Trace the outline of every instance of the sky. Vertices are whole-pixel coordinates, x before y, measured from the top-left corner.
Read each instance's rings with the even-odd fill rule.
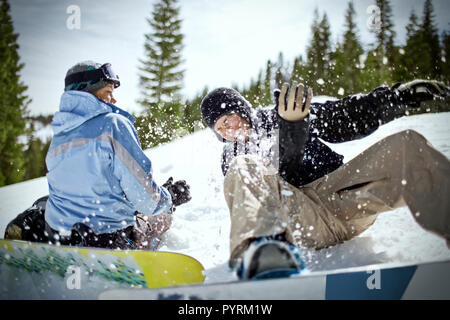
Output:
[[[98,0],[94,1],[80,0],[9,0],[14,29],[18,35],[20,62],[26,64],[21,71],[21,81],[29,87],[26,93],[32,100],[28,108],[31,114],[52,114],[58,110],[60,97],[63,92],[65,74],[70,67],[81,61],[90,60],[101,63],[110,62],[121,80],[121,85],[115,92],[118,106],[132,113],[140,113],[141,107],[135,102],[140,98],[139,79],[140,60],[144,59],[144,35],[152,31],[146,19],[150,18],[155,0]],[[182,20],[184,71],[184,87],[182,92],[185,97],[192,98],[206,86],[210,89],[221,86],[245,85],[263,69],[268,59],[277,60],[279,52],[283,52],[285,61],[292,63],[293,59],[300,54],[304,55],[311,36],[310,32],[316,7],[321,17],[326,12],[330,22],[333,42],[341,39],[344,28],[344,19],[349,0],[179,0],[180,16]],[[424,0],[391,0],[397,44],[404,43],[408,19],[412,10],[421,18]],[[374,37],[367,25],[372,14],[368,9],[376,0],[358,0],[354,2],[360,40],[366,47],[373,43]],[[440,35],[443,30],[450,30],[450,0],[433,0],[435,19]],[[74,19],[79,11],[79,20]],[[74,6],[78,11],[71,10]]]

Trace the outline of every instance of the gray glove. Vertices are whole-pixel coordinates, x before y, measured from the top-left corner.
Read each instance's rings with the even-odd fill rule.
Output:
[[[421,79],[403,83],[398,83],[391,88],[396,90],[402,102],[406,103],[406,104],[419,107],[421,102],[426,101],[438,99],[444,99],[450,97],[450,91],[448,87],[443,83],[438,81],[432,80],[419,80]]]

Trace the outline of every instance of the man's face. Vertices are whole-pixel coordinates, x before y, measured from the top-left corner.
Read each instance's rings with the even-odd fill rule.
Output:
[[[113,96],[114,87],[113,84],[109,83],[107,86],[95,92],[94,93],[94,94],[97,98],[106,102],[114,104],[117,102]]]
[[[224,115],[218,119],[214,126],[214,130],[223,138],[229,141],[235,142],[236,141],[244,141],[248,139],[250,124],[242,117],[238,114],[234,113],[232,114],[228,114]]]

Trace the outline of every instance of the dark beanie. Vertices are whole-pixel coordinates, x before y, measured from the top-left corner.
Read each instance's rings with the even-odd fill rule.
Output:
[[[236,113],[240,115],[252,125],[251,116],[251,105],[240,93],[233,89],[221,87],[223,88],[218,88],[212,91],[205,96],[201,103],[201,107],[202,117],[205,123],[212,129],[217,120],[225,114]]]

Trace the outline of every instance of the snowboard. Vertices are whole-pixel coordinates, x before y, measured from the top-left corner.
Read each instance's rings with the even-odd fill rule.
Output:
[[[155,251],[131,250],[112,250],[97,248],[88,248],[53,245],[12,240],[6,240],[0,239],[0,299],[96,299],[100,293],[108,289],[143,288],[156,288],[200,283],[204,282],[204,269],[200,262],[190,256],[178,253]]]
[[[99,299],[106,300],[133,299],[160,300],[296,300],[367,300],[378,299],[387,300],[410,299],[450,299],[450,260],[437,262],[416,264],[382,264],[328,271],[305,273],[287,278],[245,281],[235,281],[224,283],[217,283],[179,287],[171,287],[159,289],[148,289],[108,290],[99,295]]]

